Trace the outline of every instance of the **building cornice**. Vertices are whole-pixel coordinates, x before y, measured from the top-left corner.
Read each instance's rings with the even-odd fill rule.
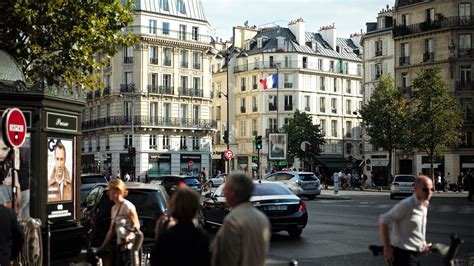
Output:
[[[141,36],[140,39],[145,42],[152,44],[156,44],[160,45],[169,46],[180,48],[190,49],[194,49],[206,51],[212,47],[211,44],[201,44],[197,43],[185,42],[177,40],[166,39],[150,37],[145,36]]]

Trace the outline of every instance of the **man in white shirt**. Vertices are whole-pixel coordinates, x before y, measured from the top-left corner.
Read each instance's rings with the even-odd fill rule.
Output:
[[[397,204],[389,211],[379,217],[379,224],[380,234],[384,244],[384,256],[386,260],[393,262],[392,266],[403,265],[420,265],[419,256],[422,252],[427,252],[429,247],[425,240],[426,234],[427,213],[429,202],[434,190],[432,180],[426,176],[419,176],[415,182],[414,189],[414,195],[401,201]],[[388,226],[392,225],[392,230],[389,237]]]
[[[129,182],[131,178],[130,177],[129,173],[127,172],[126,171],[124,178],[124,182]]]

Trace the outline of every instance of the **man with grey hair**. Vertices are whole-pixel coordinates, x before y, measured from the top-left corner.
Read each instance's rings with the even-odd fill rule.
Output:
[[[223,225],[217,233],[211,248],[212,250],[212,266],[219,266],[224,265],[229,266],[263,266],[268,253],[271,233],[269,220],[261,211],[253,207],[249,201],[254,189],[254,184],[249,175],[243,172],[232,172],[227,177],[224,187],[224,195],[231,212],[225,217]]]

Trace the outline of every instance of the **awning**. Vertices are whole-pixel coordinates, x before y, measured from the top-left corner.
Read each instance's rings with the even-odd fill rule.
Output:
[[[348,162],[343,158],[329,158],[319,157],[321,158],[316,158],[316,162],[317,164],[329,169],[336,170],[345,169],[347,166]]]
[[[431,166],[431,164],[429,163],[423,163],[422,165],[422,169],[425,168],[430,168]],[[441,166],[441,163],[433,163],[433,169],[435,169],[439,167],[440,164]]]

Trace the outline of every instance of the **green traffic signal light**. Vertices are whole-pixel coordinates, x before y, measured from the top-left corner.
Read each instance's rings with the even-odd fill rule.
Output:
[[[263,149],[262,148],[262,136],[256,136],[255,146],[257,150]]]

